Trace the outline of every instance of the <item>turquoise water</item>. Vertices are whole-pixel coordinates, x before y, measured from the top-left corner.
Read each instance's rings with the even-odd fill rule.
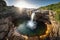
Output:
[[[25,23],[20,24],[17,29],[18,32],[23,35],[32,36],[36,36],[44,34],[46,30],[47,26],[42,22],[37,22],[37,26],[36,24],[37,27],[34,29],[33,30],[27,27],[27,22],[23,22]]]

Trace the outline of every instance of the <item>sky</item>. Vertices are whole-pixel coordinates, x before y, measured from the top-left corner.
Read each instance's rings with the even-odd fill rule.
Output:
[[[37,8],[43,6],[44,6],[55,3],[60,2],[60,0],[4,0],[6,1],[8,6],[15,5],[13,6],[24,8]]]

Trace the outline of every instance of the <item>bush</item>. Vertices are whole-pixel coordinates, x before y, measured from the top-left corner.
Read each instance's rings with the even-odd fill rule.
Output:
[[[57,10],[56,12],[55,19],[60,22],[60,10]]]

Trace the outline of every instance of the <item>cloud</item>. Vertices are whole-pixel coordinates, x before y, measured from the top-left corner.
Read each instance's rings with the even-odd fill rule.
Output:
[[[24,0],[22,1],[18,1],[14,4],[16,7],[27,8],[36,8],[36,5],[29,3]]]
[[[34,4],[29,2],[30,1],[24,0],[4,0],[6,1],[8,6],[12,6],[13,5],[17,7],[22,7],[25,8],[23,7],[28,8],[35,8],[39,7]]]

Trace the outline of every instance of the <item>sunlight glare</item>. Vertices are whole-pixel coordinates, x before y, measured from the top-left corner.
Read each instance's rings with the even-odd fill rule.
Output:
[[[36,8],[36,6],[25,1],[20,1],[16,3],[15,4],[16,7],[25,8]]]

